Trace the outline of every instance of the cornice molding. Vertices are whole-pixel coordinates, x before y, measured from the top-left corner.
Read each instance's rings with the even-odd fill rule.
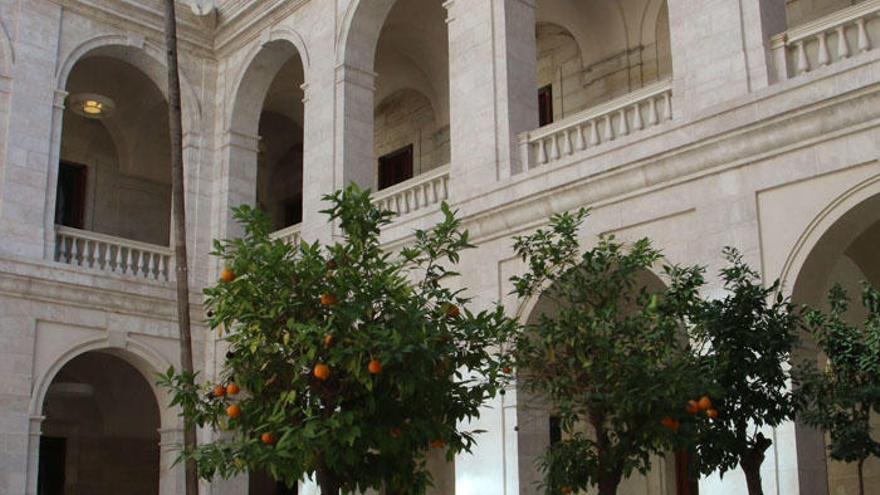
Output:
[[[242,47],[261,36],[264,31],[273,27],[305,5],[310,0],[231,0],[218,7],[219,13],[218,17],[219,21],[214,37],[214,48],[218,57],[222,57]]]

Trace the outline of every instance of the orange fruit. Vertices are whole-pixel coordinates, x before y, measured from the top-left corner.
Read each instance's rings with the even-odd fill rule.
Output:
[[[689,400],[686,409],[689,414],[695,414],[699,412],[700,408],[699,404],[697,401],[693,400]]]
[[[325,335],[323,343],[325,348],[329,348],[333,345],[334,339],[333,335]]]
[[[709,397],[707,396],[702,396],[699,400],[698,404],[699,408],[699,409],[704,411],[712,408],[712,403]]]
[[[263,444],[270,445],[274,444],[275,440],[272,434],[267,432],[266,432],[262,434],[260,438]]]
[[[215,398],[223,397],[226,393],[226,388],[221,385],[218,384],[213,387],[212,394]]]
[[[445,446],[445,442],[441,439],[438,439],[431,442],[431,447],[434,448],[442,448]]]
[[[715,408],[711,408],[705,411],[708,418],[712,419],[716,419],[718,416],[718,412]]]
[[[240,390],[239,386],[234,383],[229,383],[226,388],[226,394],[230,396],[237,395],[240,391]]]
[[[512,370],[511,369],[510,367],[504,367],[502,370],[504,374],[510,374]]]
[[[565,486],[560,489],[561,493],[566,494],[566,495],[572,493],[572,489],[566,486]]]
[[[220,273],[220,278],[221,282],[226,283],[232,282],[236,277],[233,271],[228,267],[224,267]]]
[[[228,417],[234,419],[239,417],[241,413],[240,407],[236,404],[231,404],[233,405],[228,406],[226,410],[226,413]]]
[[[390,430],[390,436],[393,438],[398,438],[402,435],[402,430],[399,428],[395,427]]]
[[[446,306],[445,312],[447,317],[452,318],[456,318],[460,316],[460,309],[454,304],[449,303]]]
[[[677,431],[680,425],[678,421],[670,417],[664,417],[660,421],[663,426],[672,431]]]
[[[369,362],[368,367],[368,372],[371,374],[378,374],[382,371],[382,367],[381,363],[377,360],[373,359]]]
[[[320,304],[324,306],[329,306],[334,305],[337,303],[337,299],[335,295],[325,293],[320,296]]]
[[[324,364],[317,364],[314,368],[313,373],[315,377],[322,381],[326,381],[330,376],[330,370],[328,366]]]

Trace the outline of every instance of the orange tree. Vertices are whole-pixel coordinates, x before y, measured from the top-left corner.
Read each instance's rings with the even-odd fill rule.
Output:
[[[696,446],[698,464],[705,475],[718,470],[721,475],[739,466],[744,470],[749,495],[763,495],[760,469],[772,441],[759,430],[763,427],[775,427],[794,417],[794,404],[787,382],[789,376],[786,370],[800,325],[800,319],[795,307],[781,295],[779,280],[765,288],[759,275],[746,264],[737,250],[727,247],[723,253],[729,265],[720,271],[726,295],[699,305],[693,316],[694,330],[692,334],[696,358],[712,392],[712,420],[699,416]]]
[[[610,237],[601,237],[596,247],[581,251],[576,234],[588,212],[553,216],[549,228],[516,239],[515,252],[528,264],[526,274],[511,279],[519,297],[548,297],[554,304],[554,310],[540,315],[515,338],[514,357],[522,387],[548,399],[560,419],[564,439],[552,445],[541,460],[547,493],[568,493],[597,486],[599,495],[615,495],[620,481],[636,471],[647,472],[651,456],[683,445],[693,424],[683,405],[701,387],[683,335],[686,323],[685,316],[697,300],[697,291],[703,280],[700,268],[664,267],[670,286],[653,292],[646,289],[642,276],[659,262],[662,255],[644,238],[627,247]]]
[[[217,243],[215,252],[227,265],[217,286],[206,290],[211,327],[224,332],[230,348],[218,383],[202,385],[200,393],[190,391],[196,376],[168,371],[160,381],[173,391],[173,403],[192,415],[198,425],[226,431],[219,439],[182,454],[196,461],[201,477],[228,476],[259,469],[289,486],[306,476],[314,475],[324,494],[384,487],[386,493],[422,494],[431,482],[425,460],[429,449],[443,450],[448,458],[473,446],[476,432],[458,430],[460,422],[478,416],[480,406],[500,388],[504,373],[497,349],[514,326],[499,306],[476,314],[467,309],[468,298],[444,285],[462,250],[470,247],[467,235],[444,203],[444,220],[430,231],[416,231],[413,243],[396,253],[385,252],[379,244],[380,228],[390,222],[391,213],[375,208],[368,193],[352,187],[325,197],[332,205],[324,213],[342,229],[340,239],[331,245],[307,244],[292,246],[270,238],[270,225],[262,213],[244,206],[234,212],[245,228],[244,238]]]

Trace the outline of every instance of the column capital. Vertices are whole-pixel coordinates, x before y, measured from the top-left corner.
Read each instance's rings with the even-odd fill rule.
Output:
[[[221,137],[221,148],[237,148],[256,153],[259,152],[259,144],[261,137],[259,136],[230,129]]]
[[[375,81],[378,74],[372,70],[368,70],[345,64],[341,64],[336,66],[336,76],[335,80],[337,85],[345,83],[353,85],[375,93]]]

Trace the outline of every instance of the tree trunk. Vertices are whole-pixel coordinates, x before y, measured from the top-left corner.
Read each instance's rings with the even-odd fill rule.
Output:
[[[319,464],[316,474],[316,480],[320,488],[321,495],[339,495],[341,488],[341,483],[337,476],[332,473],[322,460]]]
[[[182,135],[182,111],[178,65],[176,16],[174,0],[165,0],[165,32],[168,78],[169,129],[171,149],[172,181],[172,214],[174,226],[174,238],[177,296],[177,312],[179,328],[180,354],[180,366],[185,373],[193,373],[193,362],[189,307],[188,262],[187,256]],[[188,458],[185,463],[185,495],[198,495],[198,479],[195,461]],[[184,418],[184,446],[187,451],[196,449],[196,434],[195,425],[188,418]]]
[[[740,465],[744,472],[746,479],[748,491],[749,495],[763,495],[762,483],[760,469],[765,457],[766,450],[772,445],[772,441],[763,436],[763,434],[758,433],[755,439],[755,443],[751,449],[747,450],[741,458]]]
[[[865,460],[865,458],[861,458],[858,462],[857,469],[858,473],[859,495],[865,495],[864,484],[863,468]]]
[[[598,483],[598,495],[616,495],[619,484],[621,480],[621,475],[616,470],[614,473],[610,473],[600,476]]]

